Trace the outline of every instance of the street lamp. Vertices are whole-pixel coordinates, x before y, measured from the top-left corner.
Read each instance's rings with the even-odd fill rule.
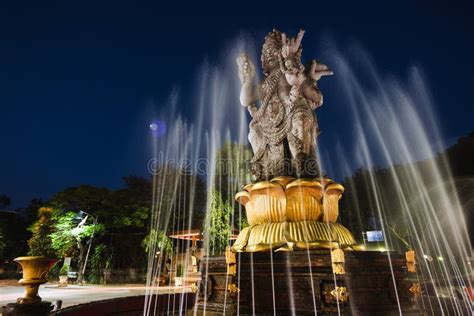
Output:
[[[88,242],[88,249],[86,255],[86,256],[80,277],[80,282],[82,285],[88,258],[92,243],[93,237],[94,239],[95,228],[97,224],[98,220],[98,216],[96,217],[95,217],[89,213],[81,210],[78,214],[86,214],[87,216],[79,223],[77,227],[84,225],[87,220],[87,217],[90,216],[93,220],[93,228],[91,236]]]

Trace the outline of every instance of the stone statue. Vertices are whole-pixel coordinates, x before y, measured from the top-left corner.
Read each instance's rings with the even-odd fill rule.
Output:
[[[242,54],[237,58],[239,75],[242,85],[240,96],[240,103],[248,109],[252,117],[249,127],[249,140],[254,153],[251,163],[252,173],[257,181],[268,180],[277,176],[312,177],[319,176],[319,169],[316,157],[316,138],[319,132],[316,116],[314,110],[322,105],[323,101],[322,95],[316,84],[320,77],[333,74],[328,67],[314,60],[304,67],[301,62],[301,42],[305,31],[300,30],[296,38],[287,38],[286,34],[275,29],[266,36],[262,51],[261,60],[264,77],[263,81],[256,85],[255,80],[256,73],[254,65],[248,55]],[[257,108],[257,101],[261,102]]]

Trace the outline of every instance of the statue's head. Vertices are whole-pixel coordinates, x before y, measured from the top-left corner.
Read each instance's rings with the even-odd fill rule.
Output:
[[[281,52],[282,46],[282,35],[280,31],[274,29],[266,35],[264,44],[262,48],[261,61],[264,74],[267,75],[279,68],[279,60]]]

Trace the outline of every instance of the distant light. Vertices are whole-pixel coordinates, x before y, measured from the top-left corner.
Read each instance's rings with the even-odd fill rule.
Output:
[[[431,256],[424,254],[423,257],[424,259],[430,262],[434,260],[433,259]]]
[[[383,232],[379,230],[375,230],[377,231],[367,231],[366,234],[368,243],[369,242],[380,242],[384,241],[384,239]]]
[[[437,259],[440,261],[444,261],[444,258],[442,256],[438,256]]]
[[[149,125],[150,131],[152,132],[154,136],[162,136],[166,133],[167,127],[165,122],[161,120],[157,119],[149,123]]]
[[[425,253],[423,256],[424,259],[428,259],[428,257]]]
[[[377,249],[381,252],[385,252],[387,250],[383,247],[381,247]]]

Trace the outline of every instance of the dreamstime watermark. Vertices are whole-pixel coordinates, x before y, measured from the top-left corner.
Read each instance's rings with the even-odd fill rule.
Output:
[[[242,170],[254,170],[259,167],[258,164],[251,165],[250,159],[221,158],[211,159],[204,157],[194,159],[188,158],[164,157],[163,153],[159,153],[157,157],[151,158],[147,163],[147,170],[151,175],[155,176],[169,172],[172,170],[179,170],[180,172],[191,173],[200,176],[208,175],[210,172],[217,171],[222,175],[234,176],[242,172]],[[279,161],[271,166],[271,169],[277,171],[276,174],[284,174],[313,176],[317,176],[319,168],[319,161],[315,158],[307,158],[303,160],[299,160],[286,158]],[[270,166],[260,166],[262,168],[267,168]]]

